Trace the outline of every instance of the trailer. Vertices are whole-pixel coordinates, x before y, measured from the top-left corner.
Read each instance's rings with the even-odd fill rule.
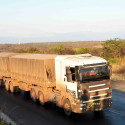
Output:
[[[13,93],[20,91],[29,92],[31,98],[35,103],[38,99],[42,106],[47,102],[51,102],[56,104],[58,106],[64,108],[65,115],[69,115],[73,112],[78,113],[82,113],[90,111],[99,111],[107,108],[112,106],[112,93],[110,77],[111,75],[111,67],[108,62],[104,59],[100,57],[92,56],[91,54],[71,55],[60,55],[38,54],[34,54],[4,53],[0,53],[0,78],[5,84],[5,89]]]

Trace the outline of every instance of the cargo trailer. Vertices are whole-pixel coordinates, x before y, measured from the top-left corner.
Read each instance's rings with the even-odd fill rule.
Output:
[[[0,78],[5,84],[5,89],[9,92],[14,93],[19,91],[30,92],[31,99],[35,102],[38,100],[42,106],[47,102],[51,102],[56,104],[58,106],[63,108],[66,115],[70,115],[72,112],[77,113],[82,113],[90,111],[100,111],[104,109],[108,108],[112,106],[112,93],[110,77],[111,75],[111,67],[107,61],[100,57],[90,55],[92,54],[69,55],[61,55],[39,54],[34,54],[4,53],[0,53]]]

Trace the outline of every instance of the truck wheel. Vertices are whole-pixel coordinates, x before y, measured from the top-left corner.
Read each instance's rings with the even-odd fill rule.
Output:
[[[37,100],[36,93],[34,89],[31,89],[30,94],[31,99],[32,97],[33,102],[36,102]]]
[[[44,100],[44,96],[42,92],[39,92],[39,101],[42,106],[44,106],[45,102]]]
[[[7,92],[8,90],[9,92],[10,88],[8,81],[5,81],[5,88]]]
[[[72,112],[71,109],[71,105],[69,99],[65,99],[64,102],[63,109],[64,107],[64,113],[68,116],[70,116]]]
[[[21,96],[25,98],[25,91],[24,90],[20,90]]]
[[[11,81],[9,85],[10,87],[10,92],[13,93],[15,92],[14,89],[13,83]]]

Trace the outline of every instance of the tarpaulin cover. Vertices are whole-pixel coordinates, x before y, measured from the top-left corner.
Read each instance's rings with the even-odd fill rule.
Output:
[[[10,77],[10,71],[9,58],[10,57],[16,54],[17,53],[10,53],[2,52],[4,53],[0,53],[0,76],[3,76]]]
[[[57,55],[40,54],[21,54],[12,56],[8,59],[10,60],[10,66],[11,78],[31,84],[35,84],[43,86],[49,86],[51,82],[51,85],[55,86],[55,58]]]

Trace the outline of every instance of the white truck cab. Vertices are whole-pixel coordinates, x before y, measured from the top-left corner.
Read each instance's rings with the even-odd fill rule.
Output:
[[[71,97],[75,99],[75,101],[71,100],[67,96],[67,98],[74,103],[71,103],[76,105],[79,101],[82,106],[85,102],[86,108],[80,107],[80,110],[72,106],[73,107],[72,111],[81,113],[85,111],[88,111],[101,110],[105,108],[110,107],[112,102],[111,101],[111,91],[110,78],[110,74],[111,68],[108,62],[104,59],[100,57],[94,56],[93,56],[90,54],[82,54],[80,55],[74,55],[58,56],[55,58],[55,62],[56,82],[56,89],[62,91],[66,93],[72,93],[71,96],[73,95],[75,96]],[[86,107],[94,101],[99,102],[100,105],[98,106],[96,105],[89,108]],[[108,103],[104,104],[103,101],[106,99],[110,99],[110,101],[105,101]]]

